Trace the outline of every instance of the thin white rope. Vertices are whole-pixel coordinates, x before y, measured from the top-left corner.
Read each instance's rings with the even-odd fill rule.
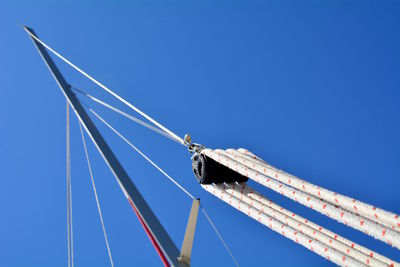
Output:
[[[72,222],[71,213],[71,193],[70,191],[71,187],[70,176],[71,178],[70,172],[71,168],[70,161],[70,118],[69,105],[67,100],[66,102],[66,156],[67,188],[67,235],[68,235],[67,239],[68,245],[68,265],[69,267],[73,266],[72,243],[72,231],[71,226]]]
[[[68,248],[68,267],[71,267],[71,251],[70,230],[70,206],[69,208],[70,200],[70,196],[69,191],[70,187],[69,178],[70,180],[69,167],[70,169],[69,160],[69,156],[70,149],[69,151],[70,146],[69,139],[69,105],[67,101],[66,104],[66,169],[67,175],[66,173],[67,183],[67,232],[68,238],[67,236]]]
[[[114,92],[103,84],[98,81],[94,78],[78,67],[71,62],[53,49],[25,28],[24,28],[27,33],[38,42],[41,44],[59,58],[79,72],[94,83],[119,100],[120,101],[138,113],[157,126],[172,136],[181,143],[185,144],[184,140],[167,128],[142,111]]]
[[[72,183],[70,178],[70,216],[71,224],[70,222],[71,228],[70,226],[71,242],[71,266],[74,267],[74,247],[73,230],[73,220],[72,197]]]
[[[191,194],[182,186],[162,169],[149,158],[135,146],[119,132],[114,128],[99,115],[94,111],[90,108],[89,107],[89,111],[92,113],[109,128],[123,140],[132,148],[138,153],[147,161],[158,170],[172,182],[192,199],[196,198]]]
[[[170,139],[180,144],[182,143],[176,139],[172,136],[162,130],[151,125],[131,115],[126,113],[119,109],[95,97],[75,87],[71,86],[72,89],[77,92],[87,97],[95,102],[100,104],[105,107],[125,117],[132,121],[137,123],[153,131]]]
[[[201,209],[209,223],[212,227],[215,232],[223,245],[231,257],[235,264],[235,265],[239,267],[239,264],[233,255],[231,251],[222,237],[220,233],[216,227],[214,223],[211,219],[202,205],[200,204]]]
[[[193,195],[191,194],[182,186],[174,179],[170,176],[162,169],[150,159],[142,152],[128,140],[120,133],[115,129],[99,115],[96,112],[89,108],[89,111],[92,113],[109,128],[123,140],[131,147],[137,152],[165,176],[172,182],[192,199],[195,199]],[[239,265],[237,261],[233,255],[231,251],[224,240],[213,222],[205,210],[205,208],[201,205],[200,205],[202,211],[215,232],[223,245],[231,257],[237,267]]]
[[[95,197],[97,207],[99,216],[101,223],[107,249],[110,262],[111,266],[114,267],[114,265],[110,248],[106,232],[106,230],[103,218],[100,204],[98,196],[94,179],[92,170],[88,153],[87,149],[84,135],[82,127],[82,125],[79,121],[79,125],[83,144],[87,161],[93,189]]]

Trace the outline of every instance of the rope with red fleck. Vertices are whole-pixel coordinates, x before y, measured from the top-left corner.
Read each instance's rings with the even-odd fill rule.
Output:
[[[213,194],[219,198],[255,220],[256,220],[278,233],[307,248],[323,257],[339,265],[343,265],[344,261],[348,266],[365,266],[365,265],[351,257],[349,257],[344,254],[325,245],[321,242],[309,236],[302,231],[301,231],[276,219],[273,214],[268,214],[267,210],[262,211],[242,201],[244,195],[240,195],[241,199],[229,193],[224,185],[201,185],[205,190]]]
[[[246,185],[247,186],[243,189],[240,188],[240,192],[247,195],[252,200],[259,202],[263,205],[265,205],[283,214],[286,222],[287,222],[287,217],[290,217],[294,219],[298,222],[298,226],[305,224],[306,226],[310,227],[314,230],[311,235],[315,236],[319,232],[329,237],[328,243],[330,244],[336,241],[346,245],[346,249],[342,251],[350,254],[351,249],[357,250],[368,256],[376,259],[388,265],[394,264],[394,261],[365,247],[362,246],[347,239],[332,232],[327,229],[320,226],[278,205],[267,199],[263,196]],[[364,258],[363,262],[369,264],[369,258]],[[238,189],[236,187],[236,192]]]
[[[334,205],[328,202],[276,180],[263,172],[257,171],[257,164],[249,161],[241,159],[228,151],[204,149],[202,153],[212,158],[220,163],[253,180],[287,197],[338,221],[352,227],[378,239],[396,247],[396,248],[400,248],[400,233],[377,223],[369,219],[344,209],[337,205]]]
[[[267,187],[304,205],[320,212],[345,224],[361,231],[398,248],[400,247],[400,236],[398,232],[369,218],[356,214],[337,205],[332,204],[321,197],[317,197],[292,186],[292,178],[289,178],[284,182],[273,177],[267,175],[269,166],[258,157],[244,149],[236,150],[231,149],[225,150],[217,150],[205,149],[200,152],[207,156],[241,174]],[[399,264],[381,255],[333,233],[293,213],[284,209],[264,198],[246,185],[242,184],[240,190],[233,185],[225,186],[226,193],[231,195],[228,204],[232,204],[232,196],[238,198],[238,205],[246,204],[252,208],[256,208],[260,214],[265,213],[274,219],[278,219],[286,225],[290,225],[294,229],[316,239],[323,244],[344,254],[353,258],[366,265],[379,266],[381,264],[395,266],[399,266]],[[205,189],[213,194],[219,191],[208,190],[206,185]],[[256,220],[260,221],[260,217],[257,217]]]
[[[399,266],[399,264],[377,253],[350,241],[315,224],[279,206],[262,196],[244,183],[242,184],[206,185],[202,185],[204,189],[213,194],[222,200],[275,231],[287,237],[335,263],[344,266]]]
[[[376,207],[358,200],[337,193],[305,181],[276,168],[267,163],[247,150],[243,149],[236,150],[228,149],[227,152],[231,153],[240,158],[249,161],[255,165],[257,171],[265,171],[266,176],[274,177],[276,180],[308,193],[309,194],[322,199],[332,204],[337,205],[347,210],[368,218],[371,220],[388,227],[396,231],[400,231],[400,222],[399,215]]]

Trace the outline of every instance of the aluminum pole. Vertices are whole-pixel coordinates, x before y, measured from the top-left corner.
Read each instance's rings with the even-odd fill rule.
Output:
[[[114,175],[147,234],[154,246],[162,261],[165,266],[188,266],[178,261],[180,253],[177,247],[171,238],[161,224],[120,163],[84,109],[79,100],[70,88],[70,87],[50,56],[44,46],[30,35],[37,36],[32,28],[24,27],[25,31],[28,33],[46,64],[55,79],[61,90],[88,134],[104,159],[111,171]]]

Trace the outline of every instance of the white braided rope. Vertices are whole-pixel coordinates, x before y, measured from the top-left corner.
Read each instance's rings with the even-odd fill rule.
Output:
[[[341,266],[366,266],[366,265],[330,247],[325,245],[319,241],[303,233],[268,215],[237,198],[228,192],[224,186],[220,185],[202,185],[203,188],[220,199],[224,201],[255,220],[256,220],[280,234],[288,238],[323,257]]]
[[[354,215],[359,215],[358,221],[362,227],[363,225],[363,221],[367,222],[368,220],[373,222],[379,226],[378,236],[373,236],[389,244],[398,248],[400,232],[384,223],[378,220],[379,216],[375,214],[375,220],[371,220],[371,217],[366,217],[356,211],[358,210],[358,201],[353,199],[352,202],[354,206],[352,210],[347,209],[341,205],[340,206],[341,200],[335,199],[334,203],[325,199],[322,192],[323,188],[313,185],[318,191],[316,196],[309,193],[309,190],[303,190],[311,187],[303,180],[301,188],[292,185],[295,184],[294,180],[301,180],[293,176],[286,173],[286,180],[277,174],[277,172],[284,173],[283,171],[278,170],[250,152],[244,149],[235,150],[233,149],[229,149],[225,151],[230,154],[230,157],[242,162],[246,166],[262,173],[271,178],[289,186],[298,189],[303,192],[327,203],[343,209]],[[384,240],[378,237],[380,236],[384,238],[388,232],[394,233],[395,239],[388,238]],[[367,224],[365,229],[360,227],[363,232],[370,235]],[[336,193],[325,189],[324,190],[328,191],[335,195],[340,196]],[[279,180],[275,177],[281,178]],[[342,218],[342,213],[340,213]]]
[[[341,236],[334,233],[329,230],[314,223],[288,210],[287,210],[273,202],[267,199],[259,193],[255,191],[249,191],[246,195],[253,200],[258,201],[267,206],[282,213],[286,216],[291,217],[297,221],[305,224],[310,227],[316,231],[323,233],[331,238],[340,242],[371,257],[376,259],[390,266],[400,266],[399,264],[392,260],[384,256],[358,244]]]
[[[251,179],[287,197],[330,217],[336,220],[363,232],[400,249],[400,236],[398,232],[386,228],[370,220],[336,206],[296,189],[279,182],[253,169],[234,159],[234,155],[222,150],[217,150],[203,149],[202,153],[222,164]]]
[[[367,252],[362,252],[355,247],[362,247],[357,244],[347,244],[341,241],[346,239],[321,227],[294,213],[281,207],[267,199],[250,187],[243,183],[244,184],[232,184],[226,185],[226,189],[229,193],[266,214],[307,235],[310,236],[324,244],[333,248],[367,265],[376,266],[386,266],[391,264],[395,265],[395,262],[377,253],[364,248]],[[376,256],[384,259],[383,261],[378,259]],[[395,266],[400,266],[397,262]]]
[[[400,231],[400,222],[399,215],[376,207],[358,200],[348,197],[318,186],[307,182],[299,178],[277,169],[264,161],[247,150],[243,149],[236,150],[232,149],[228,149],[229,152],[251,161],[255,163],[255,170],[263,172],[265,168],[265,174],[283,183],[288,184],[293,187],[300,190],[331,203],[339,206],[347,210],[368,218],[371,220],[386,226],[396,231]]]

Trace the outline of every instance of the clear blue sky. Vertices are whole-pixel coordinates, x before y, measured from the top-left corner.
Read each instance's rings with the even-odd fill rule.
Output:
[[[46,42],[108,86],[180,135],[190,132],[194,140],[211,148],[247,148],[278,167],[320,185],[400,214],[400,87],[400,3],[396,1],[364,1],[281,1],[137,1],[133,3],[113,1],[33,1],[2,1],[0,5],[0,72],[1,90],[0,121],[1,180],[0,189],[0,257],[2,266],[66,266],[67,257],[65,153],[65,100],[21,25],[31,26]],[[242,266],[312,266],[331,265],[326,260],[248,218],[201,189],[191,172],[190,155],[180,146],[90,103],[102,115],[203,202]],[[91,143],[89,148],[112,252],[117,266],[161,266],[160,261],[114,179]],[[109,266],[76,119],[72,118],[72,160],[74,237],[76,266]],[[99,124],[100,129],[176,243],[180,248],[191,201],[108,130]],[[281,205],[400,262],[399,251],[253,184],[267,196]],[[232,266],[232,262],[203,216],[200,214],[193,253],[193,266]],[[98,88],[57,60],[70,83],[118,105]]]

